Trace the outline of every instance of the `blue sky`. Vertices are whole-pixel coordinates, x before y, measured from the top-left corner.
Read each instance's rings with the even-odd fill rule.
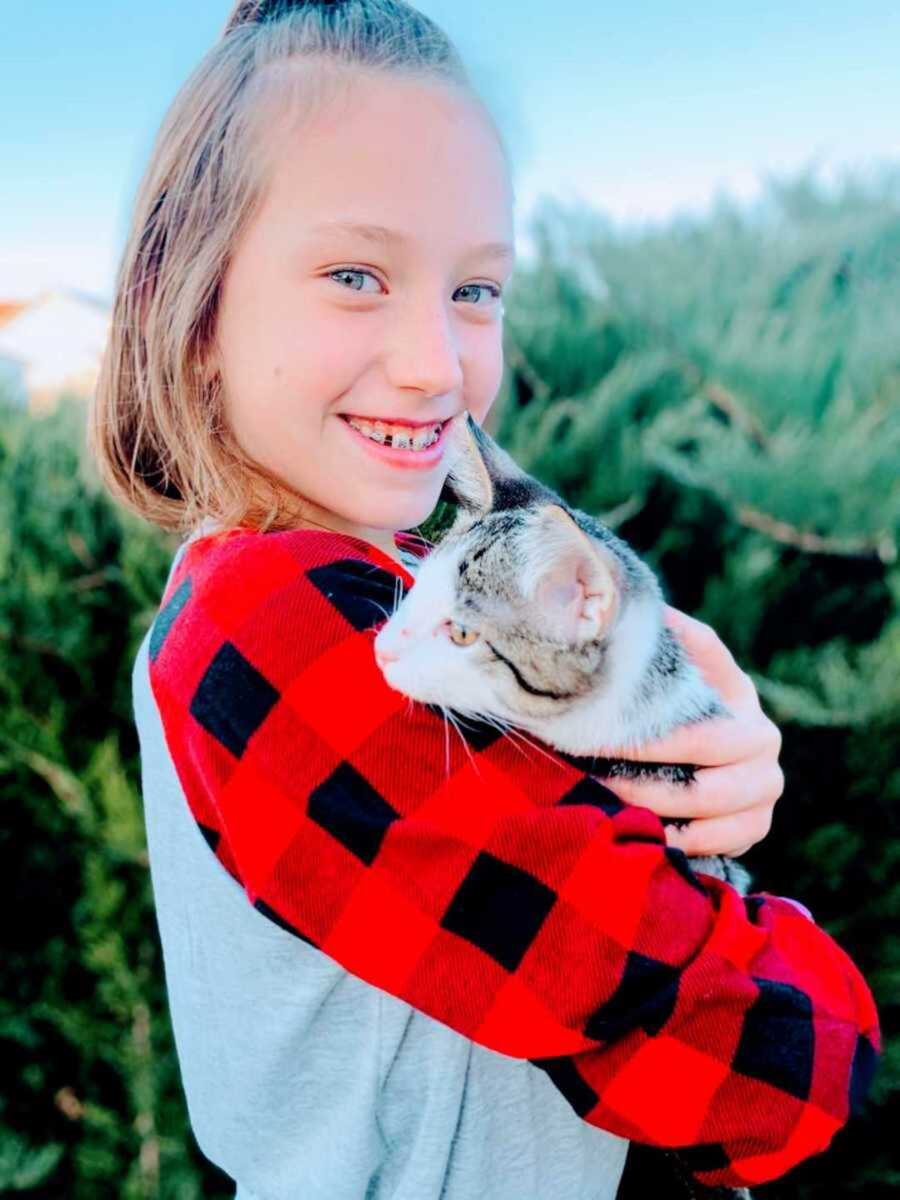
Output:
[[[745,201],[754,198],[765,173],[789,174],[812,162],[824,180],[843,168],[900,160],[900,7],[895,0],[795,0],[742,5],[733,0],[642,0],[629,4],[587,0],[547,3],[536,0],[422,0],[418,5],[453,37],[506,130],[518,166],[516,219],[521,253],[528,254],[527,216],[541,195],[585,202],[621,224],[664,219],[677,211],[703,212],[719,189]],[[80,0],[32,0],[4,5],[0,77],[0,164],[0,299],[23,297],[52,286],[70,286],[109,298],[134,191],[160,120],[180,84],[222,27],[231,0]]]

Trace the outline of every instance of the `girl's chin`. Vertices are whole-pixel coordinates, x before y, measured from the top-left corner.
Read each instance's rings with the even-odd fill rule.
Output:
[[[360,523],[383,528],[408,529],[420,523],[432,514],[437,506],[447,473],[443,471],[433,473],[407,472],[392,473],[385,481],[379,473],[374,479],[360,470],[346,477],[348,493],[341,497],[345,504],[351,500],[354,519]]]

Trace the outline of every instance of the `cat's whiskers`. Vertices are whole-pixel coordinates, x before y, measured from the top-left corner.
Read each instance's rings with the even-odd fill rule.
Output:
[[[379,609],[384,615],[386,619],[389,619],[389,615],[385,607],[373,599],[372,601],[373,605]]]
[[[498,730],[504,737],[509,739],[514,748],[521,753],[525,753],[515,742],[511,733],[509,724],[491,714],[480,711],[466,711],[465,714],[478,724],[486,724]],[[465,724],[461,710],[457,709],[456,714],[462,724]]]
[[[504,737],[509,739],[513,745],[521,753],[525,753],[515,743],[512,735],[510,731],[510,725],[502,719],[491,714],[478,711],[479,712],[467,713],[477,722],[486,724],[498,730]]]
[[[446,716],[454,727],[459,735],[465,750],[477,775],[481,775],[478,769],[473,756],[464,735],[449,709],[442,705],[440,705]]]
[[[546,758],[552,761],[556,765],[560,764],[558,758],[553,754],[532,740],[518,727],[511,727],[507,729],[506,735],[512,739],[513,736],[519,737],[524,742]]]
[[[553,754],[530,740],[521,729],[502,719],[493,715],[479,711],[470,711],[466,710],[464,714],[461,710],[455,709],[456,715],[462,724],[465,724],[464,715],[479,723],[487,724],[499,731],[504,737],[508,739],[516,750],[529,758],[525,751],[516,743],[515,738],[519,738],[528,745],[557,765],[558,761]]]
[[[516,739],[519,739],[527,745],[532,745],[528,738],[517,728],[506,723],[501,724],[491,719],[490,723],[500,730],[504,738],[508,740],[518,752],[530,759],[525,750],[517,743]],[[541,751],[548,759],[553,757],[545,751]],[[535,748],[540,750],[539,746]]]
[[[444,722],[445,736],[445,774],[448,779],[450,776],[450,757],[449,734],[449,725],[447,719],[446,710],[440,705]]]
[[[522,729],[512,723],[488,713],[476,712],[467,714],[477,720],[490,725],[500,731],[520,753],[525,754],[524,750],[516,744],[515,738],[521,739],[526,745],[530,746],[546,758],[558,765],[558,760],[551,752],[530,740]]]
[[[395,615],[402,597],[403,589],[403,581],[399,576],[395,576],[394,581],[394,588],[392,606],[392,610],[389,615],[386,609],[373,598],[371,602],[384,613],[387,619]],[[383,568],[373,563],[368,569],[368,573],[379,572],[383,572]]]

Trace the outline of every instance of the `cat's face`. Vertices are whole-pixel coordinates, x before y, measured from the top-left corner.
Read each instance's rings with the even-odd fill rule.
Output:
[[[625,600],[635,588],[625,564],[605,546],[585,534],[555,494],[521,471],[505,453],[472,423],[463,427],[449,482],[461,505],[458,519],[442,541],[419,565],[416,582],[374,640],[376,658],[389,685],[421,702],[440,703],[464,713],[490,713],[513,720],[523,715],[538,716],[558,712],[594,690]]]
[[[486,712],[513,717],[524,712],[537,716],[584,695],[604,653],[604,632],[615,618],[616,585],[612,571],[586,547],[576,545],[585,540],[576,527],[567,552],[560,544],[556,553],[549,553],[547,540],[568,517],[555,517],[547,506],[487,515],[451,532],[419,565],[415,583],[375,640],[375,654],[389,685],[422,702],[439,702],[463,712]]]

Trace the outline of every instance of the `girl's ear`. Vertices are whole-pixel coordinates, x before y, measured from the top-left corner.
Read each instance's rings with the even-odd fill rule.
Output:
[[[449,435],[451,466],[440,497],[457,503],[469,514],[477,517],[506,506],[517,492],[523,494],[534,487],[534,482],[515,462],[475,421],[466,410],[455,421]]]
[[[616,566],[608,553],[588,536],[561,506],[552,503],[541,509],[532,527],[533,545],[528,562],[529,594],[558,636],[571,643],[579,644],[598,640],[610,626],[616,611],[619,588]]]

